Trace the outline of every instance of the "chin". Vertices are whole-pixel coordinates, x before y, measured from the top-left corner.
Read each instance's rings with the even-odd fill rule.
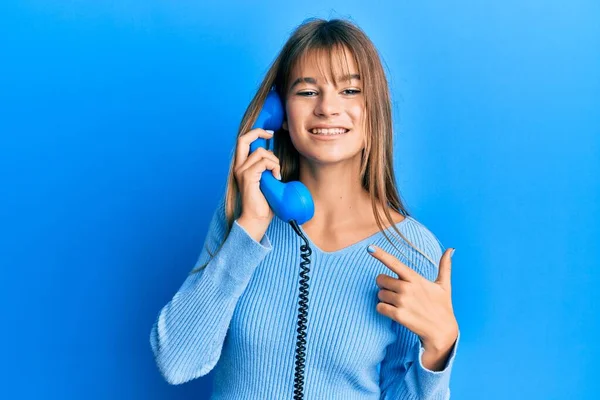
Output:
[[[321,165],[332,165],[342,163],[349,163],[356,159],[357,157],[361,158],[361,152],[359,149],[358,153],[345,153],[341,154],[333,151],[329,152],[325,150],[312,149],[308,151],[303,151],[299,152],[301,156],[311,163]]]

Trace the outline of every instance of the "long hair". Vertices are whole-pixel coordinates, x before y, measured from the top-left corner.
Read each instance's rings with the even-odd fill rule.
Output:
[[[339,61],[344,61],[348,73],[347,61],[344,56],[344,48],[348,49],[353,56],[362,82],[365,105],[365,140],[360,171],[362,186],[370,195],[373,212],[378,227],[388,241],[398,250],[386,233],[382,218],[377,209],[382,208],[386,219],[400,237],[432,263],[436,265],[429,257],[411,243],[397,228],[388,209],[391,208],[405,217],[411,216],[402,201],[396,186],[393,165],[393,132],[391,103],[388,82],[377,50],[372,42],[360,28],[347,20],[339,19],[325,20],[311,17],[295,29],[272,64],[245,112],[238,129],[238,137],[249,131],[256,120],[269,91],[274,87],[284,103],[289,89],[292,70],[296,64],[315,51],[319,60],[328,59],[333,77],[333,58],[337,56]],[[294,147],[287,131],[281,128],[274,133],[275,143],[273,151],[280,161],[282,182],[299,180],[299,153]],[[232,153],[225,195],[225,211],[229,233],[234,222],[241,215],[241,197],[234,174],[235,148]],[[189,274],[197,272],[206,266],[208,262],[194,269]],[[212,252],[207,249],[211,259],[218,250]]]

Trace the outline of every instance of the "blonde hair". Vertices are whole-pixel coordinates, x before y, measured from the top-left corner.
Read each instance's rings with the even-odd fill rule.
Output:
[[[386,219],[400,237],[432,263],[437,266],[434,261],[411,243],[398,229],[393,220],[388,207],[400,213],[405,217],[410,216],[400,197],[396,186],[393,165],[393,135],[391,103],[387,79],[377,50],[372,42],[361,29],[349,21],[340,19],[325,20],[311,17],[296,28],[269,69],[244,114],[238,130],[238,137],[251,130],[269,91],[274,87],[284,102],[289,88],[292,70],[296,64],[315,51],[321,60],[328,56],[333,77],[333,56],[338,55],[338,60],[345,60],[346,73],[348,69],[343,49],[348,49],[354,58],[361,78],[365,102],[365,146],[363,150],[360,172],[363,188],[369,193],[374,214],[377,225],[388,241],[400,252],[387,235],[378,211],[378,206],[383,209]],[[299,154],[293,145],[287,131],[280,128],[274,135],[276,144],[273,151],[280,161],[282,181],[299,180]],[[234,174],[235,148],[232,153],[225,194],[225,213],[229,232],[234,222],[241,215],[241,198]],[[208,262],[192,270],[190,274],[197,272],[207,266]],[[214,253],[207,249],[211,259],[220,248],[223,242]]]

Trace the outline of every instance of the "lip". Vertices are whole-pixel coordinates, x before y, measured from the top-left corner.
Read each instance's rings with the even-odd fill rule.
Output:
[[[346,133],[342,134],[330,135],[320,135],[314,134],[309,130],[307,131],[310,136],[311,137],[317,140],[326,141],[330,141],[339,139],[339,138],[343,137],[351,132],[349,129]],[[313,129],[315,128],[310,128]]]
[[[351,129],[343,126],[331,125],[316,125],[318,126],[314,126],[308,129],[309,131],[313,129],[325,129],[338,128],[350,130]]]

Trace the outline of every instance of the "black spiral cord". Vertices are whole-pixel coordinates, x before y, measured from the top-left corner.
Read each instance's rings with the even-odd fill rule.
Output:
[[[300,264],[302,270],[300,273],[300,288],[298,316],[297,331],[296,353],[294,385],[294,400],[303,400],[304,374],[306,347],[306,325],[308,313],[308,273],[310,270],[307,266],[310,262],[310,256],[312,253],[308,240],[303,233],[295,220],[290,220],[290,224],[298,235],[303,239],[304,243],[300,248],[302,252],[301,256],[303,260]]]

